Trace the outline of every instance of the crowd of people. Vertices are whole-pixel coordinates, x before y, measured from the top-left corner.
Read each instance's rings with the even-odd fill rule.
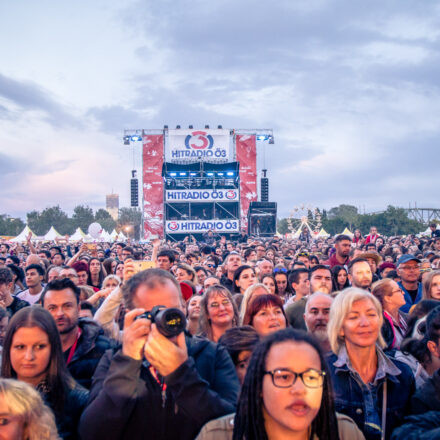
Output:
[[[210,231],[199,241],[189,236],[179,243],[156,239],[150,242],[106,243],[31,242],[18,244],[0,240],[0,335],[1,357],[0,398],[0,439],[195,439],[199,440],[310,439],[440,439],[440,231],[433,223],[431,237],[404,236],[384,237],[373,226],[366,237],[357,229],[353,237],[344,235],[328,238],[313,238],[306,228],[297,239],[249,237],[244,233],[230,239]]]

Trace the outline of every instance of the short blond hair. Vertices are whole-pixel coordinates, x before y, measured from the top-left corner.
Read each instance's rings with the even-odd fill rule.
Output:
[[[332,304],[330,310],[330,315],[327,329],[330,345],[333,352],[337,354],[342,346],[345,344],[345,340],[340,334],[344,321],[351,310],[354,303],[361,300],[368,299],[372,302],[379,316],[381,329],[383,322],[382,306],[376,297],[367,291],[359,288],[352,287],[345,289],[337,295]],[[381,348],[385,348],[386,344],[380,330],[377,341]]]
[[[43,402],[42,398],[34,388],[27,384],[17,380],[0,378],[0,399],[3,399],[10,413],[20,418],[23,424],[24,430],[23,438],[30,440],[58,440],[59,438],[53,413]]]

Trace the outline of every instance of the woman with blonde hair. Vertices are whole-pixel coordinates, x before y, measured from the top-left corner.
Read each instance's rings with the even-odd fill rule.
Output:
[[[382,308],[377,298],[369,292],[358,288],[348,288],[338,294],[331,305],[329,322],[327,326],[330,344],[334,354],[328,359],[334,385],[336,411],[343,413],[352,418],[368,440],[389,439],[394,428],[402,422],[407,410],[410,399],[415,389],[414,378],[409,366],[384,354],[385,342],[381,333],[383,319]]]
[[[423,277],[423,288],[422,299],[429,299],[440,300],[440,270],[436,270],[428,273]]]
[[[240,325],[243,325],[243,319],[246,313],[246,310],[249,304],[253,297],[260,295],[266,295],[271,293],[267,286],[261,283],[260,283],[249,286],[243,295],[243,299],[240,306],[239,319]]]
[[[38,392],[29,385],[23,382],[12,379],[8,379],[0,378],[0,411],[1,415],[0,432],[0,438],[11,440],[58,440],[59,438],[57,431],[53,414],[49,408],[44,403]]]
[[[238,325],[238,312],[231,294],[229,290],[223,286],[219,285],[215,285],[208,288],[204,294],[200,304],[200,311],[198,335],[205,337],[216,343],[220,337],[229,329]]]

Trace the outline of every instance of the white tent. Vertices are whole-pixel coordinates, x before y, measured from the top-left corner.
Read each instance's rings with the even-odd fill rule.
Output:
[[[342,233],[340,234],[336,234],[339,235],[346,235],[352,238],[353,238],[354,234],[346,227]]]
[[[54,238],[62,238],[61,233],[60,235],[52,225],[50,229],[46,234],[45,234],[43,239],[46,241],[52,241],[56,239]]]
[[[118,235],[118,240],[123,242],[127,240],[127,237],[124,235],[122,231],[120,231]]]
[[[113,241],[111,235],[104,229],[103,229],[100,236],[100,240],[105,242],[109,242]]]
[[[326,232],[324,228],[322,228],[316,236],[318,239],[318,237],[321,238],[326,238],[330,237],[330,234]]]
[[[73,241],[71,242],[83,240],[86,238],[86,234],[84,233],[80,227],[78,227],[75,232],[71,237],[70,235],[69,241]]]
[[[9,241],[14,242],[26,242],[29,233],[33,233],[32,234],[31,240],[36,240],[37,238],[36,234],[26,225],[22,232],[19,235]]]
[[[110,235],[111,239],[114,241],[117,239],[118,235],[118,234],[114,228]]]

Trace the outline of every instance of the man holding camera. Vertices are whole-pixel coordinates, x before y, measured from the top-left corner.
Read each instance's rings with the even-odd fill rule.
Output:
[[[168,338],[159,331],[160,323],[155,324],[143,314],[149,312],[154,315],[154,307],[161,306],[183,310],[183,301],[178,283],[169,272],[159,269],[149,269],[133,276],[123,285],[123,296],[128,311],[125,317],[122,348],[114,354],[108,352],[101,361],[95,373],[89,404],[82,416],[80,427],[81,438],[88,439],[193,439],[204,424],[212,419],[234,412],[239,389],[239,385],[233,364],[225,349],[205,339],[191,337],[183,332]]]

